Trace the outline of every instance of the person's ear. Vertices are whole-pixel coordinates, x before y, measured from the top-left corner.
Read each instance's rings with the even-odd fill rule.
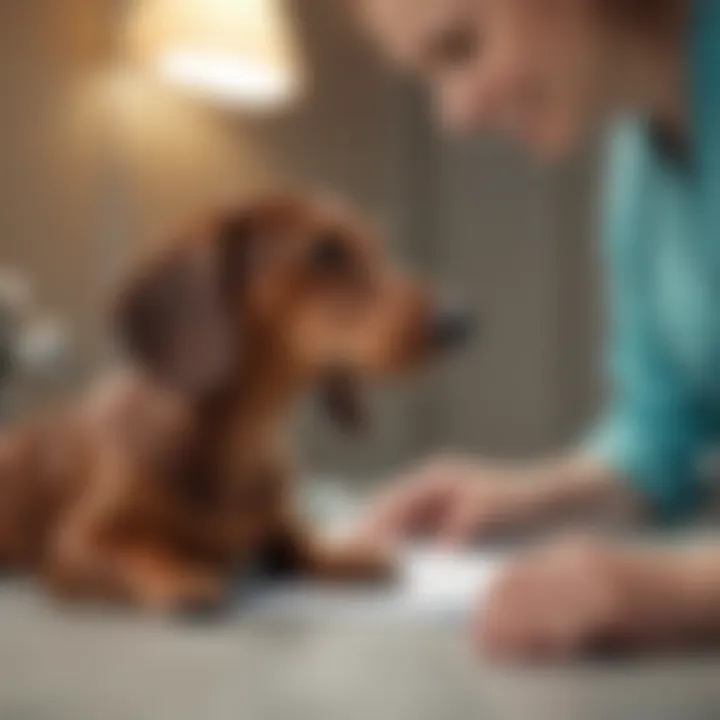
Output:
[[[341,370],[336,370],[329,373],[322,379],[319,391],[322,404],[331,419],[343,430],[350,433],[356,433],[365,429],[368,421],[360,380],[351,371]]]

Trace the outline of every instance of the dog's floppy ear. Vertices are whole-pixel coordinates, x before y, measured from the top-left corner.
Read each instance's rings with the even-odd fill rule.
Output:
[[[239,236],[243,231],[241,219],[236,219],[222,228],[214,242],[177,245],[129,283],[118,304],[116,326],[121,341],[133,359],[166,383],[193,394],[213,391],[228,378],[238,360],[238,339],[232,328],[230,309],[231,282],[238,280],[241,272],[238,254],[244,244]]]
[[[330,418],[344,431],[354,433],[364,430],[367,424],[367,414],[362,394],[361,381],[351,372],[346,370],[338,369],[331,372],[321,381],[320,392],[321,401]]]

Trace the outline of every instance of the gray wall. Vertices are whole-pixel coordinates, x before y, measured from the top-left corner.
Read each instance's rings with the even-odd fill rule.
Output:
[[[598,325],[593,300],[595,294],[594,259],[591,247],[589,187],[590,168],[582,163],[553,172],[532,166],[507,147],[483,140],[440,144],[437,153],[438,182],[434,190],[437,206],[436,238],[429,245],[430,263],[438,275],[450,277],[469,290],[474,305],[480,309],[484,331],[473,349],[442,372],[433,390],[435,426],[430,434],[436,441],[496,454],[526,455],[547,452],[571,440],[583,426],[594,403],[593,363]]]
[[[292,5],[312,81],[303,102],[277,117],[249,118],[207,106],[120,67],[121,3],[113,0],[27,0],[23,3],[0,0],[0,153],[0,244],[3,262],[31,272],[46,299],[74,321],[83,375],[104,360],[103,311],[114,278],[137,250],[152,242],[188,211],[227,196],[280,181],[329,188],[348,196],[386,227],[398,251],[433,276],[461,288],[483,317],[483,341],[410,387],[374,397],[376,423],[369,437],[355,442],[339,439],[312,409],[300,421],[308,459],[314,466],[372,475],[439,446],[517,454],[545,451],[566,439],[586,415],[593,396],[590,370],[595,326],[593,315],[584,167],[550,175],[528,166],[512,152],[488,141],[452,143],[438,139],[419,94],[388,72],[354,31],[335,0],[297,0]]]

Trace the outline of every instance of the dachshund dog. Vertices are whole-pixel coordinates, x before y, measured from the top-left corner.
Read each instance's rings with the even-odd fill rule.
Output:
[[[376,551],[321,542],[298,520],[283,435],[292,404],[305,389],[318,388],[325,396],[329,413],[348,428],[363,422],[356,386],[367,376],[389,376],[409,370],[464,338],[469,328],[462,313],[440,313],[427,289],[394,272],[369,230],[346,210],[294,196],[273,196],[217,213],[182,231],[130,277],[116,305],[116,332],[126,358],[123,368],[100,381],[83,399],[25,428],[8,432],[0,442],[0,561],[13,570],[39,575],[61,597],[129,603],[152,612],[175,613],[221,606],[239,573],[252,565],[339,581],[377,578],[390,570],[386,559]]]

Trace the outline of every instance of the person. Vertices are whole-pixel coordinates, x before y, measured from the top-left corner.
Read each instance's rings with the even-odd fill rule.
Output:
[[[720,433],[720,193],[720,3],[715,0],[353,0],[353,11],[396,64],[428,80],[445,124],[452,129],[499,131],[546,162],[562,158],[598,129],[608,136],[603,248],[608,267],[610,404],[588,437],[564,457],[521,464],[491,463],[478,459],[434,461],[391,488],[371,511],[367,526],[375,536],[395,539],[420,530],[448,543],[461,543],[496,532],[555,522],[576,512],[610,514],[621,508],[644,511],[669,521],[693,517],[710,492],[701,469]],[[521,659],[567,655],[624,643],[632,647],[708,638],[720,629],[720,550],[696,547],[671,552],[631,549],[599,540],[578,542],[557,541],[511,563],[477,613],[475,636],[480,646],[494,655]]]

